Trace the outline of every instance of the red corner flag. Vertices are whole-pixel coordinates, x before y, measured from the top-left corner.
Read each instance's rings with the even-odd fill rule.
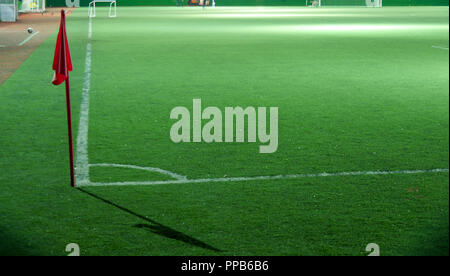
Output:
[[[53,69],[55,73],[52,83],[55,85],[59,85],[69,78],[69,71],[72,71],[72,65],[66,32],[65,15],[64,10],[61,10],[61,18],[60,27],[58,35],[54,58],[53,65]]]
[[[68,129],[69,143],[70,165],[71,186],[75,188],[75,183],[73,149],[72,126],[71,111],[70,96],[69,73],[73,69],[71,59],[68,43],[66,32],[66,25],[65,14],[64,10],[61,10],[61,19],[59,32],[58,34],[53,65],[53,69],[55,72],[52,82],[55,85],[59,85],[65,82],[66,84],[66,93],[67,113]]]

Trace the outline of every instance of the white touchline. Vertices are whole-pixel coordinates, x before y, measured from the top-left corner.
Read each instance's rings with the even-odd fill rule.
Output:
[[[90,90],[91,68],[91,56],[92,48],[91,44],[92,30],[92,20],[90,17],[89,21],[88,40],[86,52],[84,80],[80,111],[80,117],[78,133],[77,140],[76,163],[76,185],[79,186],[84,185],[89,183],[89,174],[88,151],[88,132],[89,110],[89,96]]]
[[[445,50],[449,50],[449,47],[436,46],[432,46],[432,48],[440,49]]]
[[[27,37],[27,38],[18,44],[17,46],[23,46],[25,44],[35,36],[40,33],[38,32],[40,31],[37,31],[35,32]]]
[[[243,177],[217,178],[192,179],[159,181],[137,182],[115,182],[111,183],[91,182],[81,185],[83,186],[124,186],[147,185],[176,184],[202,183],[221,182],[230,182],[255,181],[287,179],[313,178],[343,176],[358,176],[381,175],[396,175],[415,174],[438,173],[448,173],[450,169],[445,169],[416,170],[379,171],[363,171],[345,172],[329,173],[299,174],[285,175],[265,176]]]

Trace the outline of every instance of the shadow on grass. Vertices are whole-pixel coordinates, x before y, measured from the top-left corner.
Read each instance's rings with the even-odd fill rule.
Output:
[[[153,225],[143,224],[136,224],[135,227],[140,228],[146,229],[156,234],[169,238],[185,242],[186,243],[199,247],[217,252],[222,252],[222,251],[207,244],[178,231],[172,229],[158,223],[154,223]]]
[[[167,238],[173,239],[198,247],[210,250],[217,252],[222,252],[222,250],[216,248],[201,241],[187,235],[183,233],[161,224],[155,221],[119,205],[113,202],[103,198],[95,194],[85,190],[79,187],[78,190],[88,195],[127,213],[145,221],[151,224],[138,224],[134,225],[134,227],[148,230],[155,234],[163,236]]]
[[[38,251],[38,250],[27,245],[22,241],[21,241],[15,237],[11,236],[1,229],[0,230],[0,256],[34,256],[41,255]]]
[[[429,234],[429,237],[431,237],[430,242],[428,242],[427,246],[423,246],[425,245],[419,243],[417,246],[417,255],[422,256],[420,255],[427,256],[449,256],[449,236],[448,225],[447,227],[447,231],[438,233],[433,233]]]

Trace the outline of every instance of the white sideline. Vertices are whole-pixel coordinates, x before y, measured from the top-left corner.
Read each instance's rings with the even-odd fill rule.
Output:
[[[447,50],[448,52],[449,48],[448,47],[436,46],[432,46],[432,48],[440,49],[445,50]]]
[[[77,139],[76,166],[75,174],[76,176],[76,185],[79,186],[89,183],[89,174],[88,151],[88,132],[89,110],[90,78],[91,80],[91,56],[92,48],[91,44],[92,30],[92,20],[90,17],[89,21],[88,34],[88,40],[87,44],[85,64],[84,81],[83,89],[81,101],[79,126]]]
[[[25,44],[35,36],[40,33],[38,32],[40,31],[37,31],[35,32],[27,37],[27,38],[18,44],[17,46],[23,46]]]
[[[325,177],[342,176],[350,176],[373,175],[390,175],[413,174],[440,173],[448,173],[450,169],[432,169],[428,170],[409,170],[387,171],[363,171],[345,172],[329,173],[303,174],[284,175],[268,176],[242,177],[217,178],[192,179],[159,181],[137,182],[115,182],[111,183],[93,182],[84,183],[82,186],[125,186],[148,185],[175,184],[205,183],[212,182],[229,182],[267,180],[292,179]]]

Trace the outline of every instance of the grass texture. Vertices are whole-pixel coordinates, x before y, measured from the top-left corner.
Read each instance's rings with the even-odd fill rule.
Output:
[[[449,50],[431,47],[448,47],[448,7],[368,8],[206,8],[142,8],[118,7],[118,18],[107,18],[107,8],[99,8],[93,22],[89,133],[89,162],[125,164],[165,169],[193,178],[210,178],[350,171],[403,170],[449,168]],[[64,87],[51,86],[51,65],[56,37],[56,32],[0,88],[0,255],[65,255],[66,243],[79,243],[82,255],[367,255],[365,248],[368,243],[378,243],[382,255],[449,255],[449,174],[445,173],[401,175],[347,176],[265,181],[144,186],[69,188]],[[257,143],[172,143],[169,135],[171,126],[170,111],[177,106],[192,108],[193,98],[201,98],[203,107],[279,107],[279,147],[275,154],[259,154]],[[77,134],[81,95],[83,86],[88,26],[87,9],[80,8],[68,18],[67,27],[74,68],[71,80],[75,139]],[[95,167],[90,169],[91,182],[166,180],[167,176],[124,168]]]

